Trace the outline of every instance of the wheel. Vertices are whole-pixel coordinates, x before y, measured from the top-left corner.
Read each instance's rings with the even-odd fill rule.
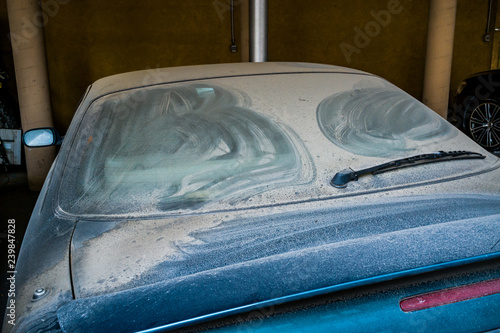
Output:
[[[473,140],[487,150],[494,150],[500,148],[500,103],[495,100],[488,100],[480,103],[466,116],[465,129]]]

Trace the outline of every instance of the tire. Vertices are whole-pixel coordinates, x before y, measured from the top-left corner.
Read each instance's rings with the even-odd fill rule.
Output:
[[[492,151],[500,149],[500,101],[491,99],[489,100],[480,101],[464,113],[464,132],[470,136],[473,140],[487,150]]]

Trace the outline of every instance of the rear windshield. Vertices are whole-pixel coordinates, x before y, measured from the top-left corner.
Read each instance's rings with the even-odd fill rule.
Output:
[[[426,180],[429,174],[406,171],[360,180],[341,192],[329,186],[329,181],[337,171],[350,167],[354,169],[398,157],[439,150],[463,150],[468,148],[455,139],[457,131],[438,115],[407,94],[376,76],[318,73],[225,78],[161,85],[113,93],[97,99],[87,108],[75,136],[67,159],[59,197],[60,208],[71,214],[88,215],[98,214],[141,215],[161,214],[165,212],[225,210],[325,198],[358,191]],[[439,167],[431,173],[434,178],[472,170],[474,161],[463,165],[456,164],[450,169]]]
[[[93,105],[77,141],[76,152],[70,160],[74,165],[69,172],[75,172],[74,181],[77,185],[72,206],[105,213],[156,210],[163,211],[195,208],[210,200],[216,200],[230,193],[233,200],[241,200],[253,192],[300,183],[302,162],[293,139],[286,129],[271,119],[251,109],[248,96],[235,90],[231,91],[215,85],[201,84],[188,84],[180,86],[155,88],[113,95],[103,98]]]

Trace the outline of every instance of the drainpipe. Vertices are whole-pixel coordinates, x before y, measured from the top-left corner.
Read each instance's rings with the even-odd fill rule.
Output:
[[[48,77],[43,29],[43,15],[38,0],[7,0],[7,6],[10,30],[10,37],[12,46],[22,127],[23,131],[38,127],[53,127],[50,102]],[[40,190],[46,176],[55,157],[55,147],[38,148],[32,149],[25,147],[25,152],[29,189],[34,190]]]
[[[429,12],[428,34],[423,95],[423,101],[427,106],[446,119],[447,115],[450,84],[452,62],[454,35],[456,14],[457,0],[431,0]]]
[[[267,0],[249,0],[250,22],[250,43],[249,47],[250,51],[250,62],[263,62],[267,61]]]

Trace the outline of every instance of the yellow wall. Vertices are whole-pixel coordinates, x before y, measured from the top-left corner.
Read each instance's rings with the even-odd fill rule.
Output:
[[[64,133],[80,98],[89,84],[102,77],[122,72],[160,67],[209,63],[238,62],[241,55],[229,53],[230,31],[229,0],[111,0],[107,1],[89,0],[42,0],[47,19],[45,32],[53,109],[56,127]],[[361,69],[384,77],[417,98],[421,99],[425,56],[429,0],[269,0],[269,61],[301,61],[333,64]],[[483,43],[482,38],[486,25],[488,0],[458,0],[458,6],[451,88],[452,95],[461,79],[472,73],[490,69],[492,43]],[[8,27],[5,0],[0,4],[0,28]],[[236,6],[236,37],[239,44],[239,0],[235,0]],[[3,51],[2,56],[9,63],[5,48],[6,38],[0,36]],[[376,13],[391,13],[389,18],[382,15],[383,23],[377,23]],[[353,53],[346,56],[349,50]]]
[[[177,1],[169,0],[116,1],[80,0],[71,0],[66,5],[61,5],[57,14],[50,18],[45,30],[51,87],[51,94],[56,126],[63,129],[68,126],[78,102],[88,85],[102,77],[122,72],[160,67],[225,62],[238,62],[241,56],[229,52],[230,38],[230,20],[229,11],[224,12],[225,7],[215,6],[212,1],[188,0]]]
[[[277,19],[270,20],[270,47],[269,56],[270,60],[299,60],[333,64],[360,69],[384,77],[416,97],[421,98],[426,42],[428,6],[428,1],[416,1],[404,0],[398,1],[388,0],[370,1],[362,0],[340,1],[324,0],[304,1],[270,0],[269,17]],[[375,17],[382,17],[383,23],[379,23]],[[390,4],[393,14],[388,8]],[[386,15],[380,14],[382,10]]]
[[[451,96],[455,95],[457,88],[461,80],[474,73],[490,69],[493,43],[493,31],[490,32],[492,36],[489,43],[483,42],[483,36],[486,30],[488,7],[488,0],[458,0],[455,34],[452,72],[451,83]],[[495,20],[496,14],[492,13],[492,20]]]

